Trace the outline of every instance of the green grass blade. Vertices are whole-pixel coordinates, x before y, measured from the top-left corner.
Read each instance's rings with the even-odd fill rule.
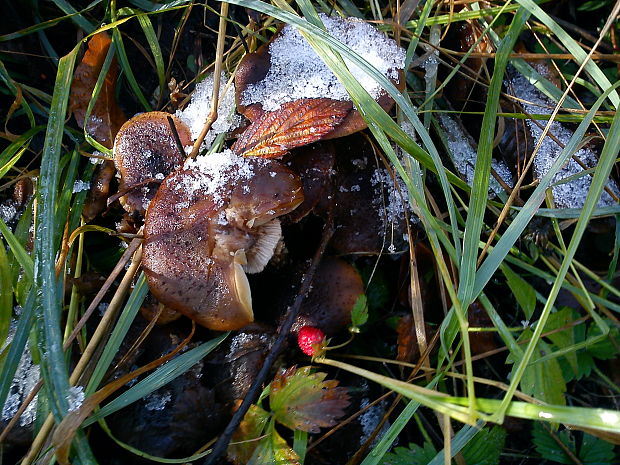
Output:
[[[71,5],[68,1],[64,0],[52,0],[55,5],[62,11],[66,14],[70,16],[71,20],[73,21],[80,27],[90,34],[96,29],[94,25],[89,21]],[[100,2],[98,0],[95,4]]]
[[[515,0],[529,11],[552,31],[558,39],[575,58],[576,62],[581,65],[587,59],[587,54],[582,47],[543,10],[532,0]],[[612,85],[606,76],[593,60],[588,60],[585,66],[585,70],[603,90],[609,89]],[[620,103],[620,96],[614,91],[608,94],[610,100],[614,106],[618,107]]]
[[[137,17],[140,24],[143,30],[155,62],[158,78],[160,90],[160,97],[165,95],[166,90],[165,73],[165,66],[161,50],[158,39],[151,22],[149,18],[146,14],[139,14]]]
[[[87,426],[100,419],[123,408],[153,392],[183,374],[212,351],[227,337],[228,332],[189,351],[182,354],[160,367],[154,372],[115,399],[110,402],[103,407],[90,418],[84,422],[83,426]]]
[[[562,287],[565,278],[587,226],[605,185],[608,181],[610,174],[620,150],[620,113],[616,113],[614,120],[609,130],[590,189],[585,200],[582,214],[579,218],[563,259],[539,320],[533,333],[532,338],[526,348],[513,373],[510,386],[495,416],[502,419],[505,411],[527,367],[542,333],[549,314]],[[620,425],[620,415],[617,420]]]
[[[23,270],[26,277],[32,282],[34,278],[34,263],[32,259],[25,250],[19,241],[2,220],[0,218],[0,232],[5,239],[10,248],[11,252]]]
[[[0,344],[3,344],[7,337],[12,314],[13,304],[13,294],[12,277],[8,258],[4,244],[0,241]]]
[[[595,102],[551,167],[548,173],[543,177],[530,197],[479,268],[476,274],[473,292],[474,297],[479,294],[486,285],[536,213],[539,205],[545,200],[545,191],[549,187],[554,176],[564,165],[572,154],[577,150],[595,113],[599,109],[607,95],[614,89],[620,86],[620,81],[605,91],[601,97]]]
[[[485,424],[484,422],[479,421],[474,425],[466,425],[458,431],[451,440],[450,450],[451,454],[452,458],[464,448],[468,443],[471,440],[475,437]],[[443,449],[426,465],[443,465],[445,462],[444,451]]]
[[[496,53],[493,75],[488,90],[485,113],[483,118],[478,148],[472,192],[467,217],[463,242],[463,249],[459,277],[459,297],[463,307],[467,307],[475,298],[473,293],[480,238],[488,196],[488,189],[498,104],[509,55],[511,53],[525,23],[529,17],[529,13],[525,8],[521,8],[517,12],[506,35]]]
[[[141,273],[119,318],[88,383],[84,393],[88,396],[97,390],[109,367],[114,357],[117,353],[148,292],[148,288],[145,275]]]
[[[131,88],[145,110],[146,111],[152,111],[151,107],[143,93],[137,81],[130,64],[125,49],[121,34],[118,28],[113,28],[112,35],[113,44],[117,52],[117,56],[122,70]]]

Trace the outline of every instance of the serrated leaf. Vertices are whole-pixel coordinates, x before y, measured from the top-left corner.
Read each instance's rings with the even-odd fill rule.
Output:
[[[227,458],[231,461],[238,465],[244,465],[248,463],[259,445],[259,438],[261,437],[270,417],[269,413],[257,405],[251,405],[233,436],[230,444],[227,450]]]
[[[425,465],[431,461],[437,454],[437,451],[433,445],[427,442],[425,442],[422,447],[416,444],[410,443],[408,448],[402,447],[396,447],[393,452],[385,454],[385,455],[381,463],[384,465]]]
[[[318,141],[340,124],[352,109],[350,102],[322,98],[318,99],[302,99],[282,104],[279,109],[271,112],[265,112],[248,127],[232,146],[232,150],[236,153],[248,157],[274,158],[282,156],[291,149]]]
[[[530,362],[523,375],[520,384],[520,390],[526,394],[548,403],[556,405],[566,405],[564,394],[566,391],[566,383],[564,379],[561,367],[557,358],[552,359],[537,363],[536,360],[552,352],[551,346],[543,341],[539,341]],[[530,340],[532,336],[532,330],[526,329],[519,338],[519,341]],[[514,362],[513,356],[509,356],[506,362]]]
[[[80,129],[86,127],[86,131],[98,142],[108,148],[112,147],[115,135],[126,120],[126,116],[118,105],[115,98],[115,87],[119,71],[116,59],[112,60],[96,102],[87,121],[85,121],[88,106],[92,97],[93,92],[111,44],[111,40],[106,32],[100,32],[92,37],[88,43],[88,47],[80,64],[76,67],[70,93],[70,107]]]
[[[567,326],[567,324],[575,319],[575,313],[570,307],[565,307],[557,312],[550,314],[545,327],[545,331],[552,331]],[[570,326],[562,330],[548,335],[547,338],[554,344],[557,349],[562,349],[576,344],[574,328]],[[573,372],[570,377],[571,380],[578,371],[578,361],[576,351],[564,354],[564,359],[568,362]]]
[[[300,465],[299,457],[297,454],[278,433],[275,429],[275,424],[273,420],[268,425],[265,437],[260,441],[251,458],[247,461],[247,465]]]
[[[534,288],[526,281],[506,266],[502,266],[501,269],[507,279],[507,283],[524,313],[527,319],[531,318],[535,309],[536,303],[536,293]]]
[[[485,465],[498,465],[500,462],[500,456],[505,444],[506,432],[501,426],[495,426],[492,428],[483,428],[466,444],[462,450],[463,457],[468,464]]]
[[[532,431],[532,440],[538,453],[545,459],[562,464],[572,464],[574,463],[562,448],[558,444],[554,438],[550,434],[540,422],[535,422]],[[574,440],[568,431],[566,430],[556,433],[555,433],[558,439],[568,448],[573,451],[575,450]]]
[[[280,423],[290,428],[315,433],[319,433],[321,427],[330,427],[336,425],[336,420],[344,415],[346,407],[350,404],[346,388],[337,387],[339,381],[333,380],[324,381],[327,374],[322,372],[312,373],[311,367],[303,367],[298,369],[292,367],[276,375],[270,387],[270,405],[275,419]]]
[[[614,445],[610,443],[597,438],[591,434],[584,433],[578,457],[584,465],[597,465],[619,463],[614,460],[617,456],[614,452]]]
[[[351,323],[352,327],[356,328],[362,326],[367,322],[368,318],[368,310],[367,299],[365,294],[361,294],[357,299],[353,307],[351,314]]]

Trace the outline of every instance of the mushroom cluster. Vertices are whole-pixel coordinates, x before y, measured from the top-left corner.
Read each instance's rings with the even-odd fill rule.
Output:
[[[143,266],[151,293],[162,304],[213,330],[232,330],[241,328],[253,321],[252,295],[246,273],[260,273],[282,243],[281,216],[289,223],[298,222],[312,212],[319,217],[333,211],[338,229],[335,239],[349,231],[351,217],[363,222],[364,213],[370,214],[369,228],[378,238],[385,229],[385,219],[377,221],[372,216],[380,217],[380,208],[376,206],[356,214],[347,206],[376,195],[376,188],[360,189],[373,184],[378,164],[370,162],[356,170],[348,161],[336,161],[336,146],[311,144],[361,130],[366,126],[340,84],[295,30],[285,25],[269,43],[244,57],[239,66],[235,84],[236,109],[252,122],[230,149],[224,148],[218,153],[185,159],[197,134],[195,117],[204,122],[210,106],[208,82],[197,86],[196,99],[175,116],[161,112],[144,113],[129,120],[120,130],[114,143],[114,161],[121,178],[119,197],[124,208],[137,218],[144,218]],[[328,31],[340,40],[351,45],[398,86],[403,85],[404,51],[365,22],[323,17]],[[386,249],[380,244],[351,245],[344,236],[336,253],[378,253]],[[355,297],[363,293],[362,282],[354,268],[341,261],[329,261],[321,269],[325,270],[344,269],[352,276]],[[372,79],[360,76],[360,81],[387,111],[394,102]],[[275,107],[273,101],[275,80],[284,83],[298,81]],[[346,316],[335,325],[340,328],[348,322]],[[345,189],[335,187],[342,182],[353,184]],[[288,152],[307,144],[298,154]],[[231,102],[230,98],[220,92],[223,102]],[[227,132],[227,128],[217,127],[218,134]],[[229,116],[229,109],[220,112]],[[362,71],[353,67],[354,74]]]

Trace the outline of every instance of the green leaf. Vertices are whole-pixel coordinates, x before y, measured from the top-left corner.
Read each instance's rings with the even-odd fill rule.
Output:
[[[536,450],[544,459],[562,464],[572,464],[574,463],[562,448],[558,444],[554,438],[550,434],[548,430],[540,423],[535,422],[532,431],[532,442],[534,443]],[[564,430],[555,434],[558,439],[568,448],[573,451],[575,450],[574,440],[568,431]]]
[[[597,465],[619,463],[614,460],[616,457],[613,444],[600,439],[590,434],[584,433],[578,457],[584,465]]]
[[[575,313],[571,308],[566,307],[557,312],[550,314],[546,326],[546,331],[552,331],[563,327],[576,318]],[[575,332],[576,328],[568,327],[561,331],[550,334],[547,337],[557,349],[562,349],[574,345],[576,341]],[[570,377],[565,377],[566,382],[573,377],[578,371],[578,366],[577,351],[565,353],[564,357],[570,366],[573,372]]]
[[[484,428],[479,431],[474,438],[467,443],[462,449],[462,453],[466,463],[480,465],[499,465],[501,453],[504,447],[506,436],[506,431],[500,426],[495,426],[492,428]]]
[[[352,310],[351,317],[351,332],[359,332],[358,328],[366,323],[368,319],[368,308],[366,295],[361,294],[357,299]]]
[[[565,399],[566,385],[563,375],[562,370],[557,358],[542,361],[538,363],[533,363],[538,359],[550,353],[552,349],[550,345],[541,340],[537,345],[530,360],[530,364],[526,367],[520,383],[520,387],[521,391],[538,399],[551,404],[560,405],[565,405]],[[533,333],[530,329],[525,329],[518,340],[531,340]],[[507,362],[515,362],[512,355],[508,357]]]
[[[259,443],[254,453],[246,465],[300,465],[299,458],[297,454],[290,448],[286,442],[278,433],[275,429],[275,424],[273,419],[268,426],[266,435]]]
[[[259,444],[259,440],[265,428],[270,417],[269,413],[257,405],[251,405],[233,436],[230,444],[227,450],[227,458],[237,465],[244,465],[249,462]]]
[[[523,311],[527,319],[531,318],[535,309],[536,303],[536,291],[531,285],[517,274],[511,270],[508,266],[502,265],[501,269],[507,280],[507,284],[514,295],[519,305]]]
[[[269,396],[271,409],[277,421],[293,430],[297,429],[313,433],[318,433],[321,427],[330,427],[335,425],[337,419],[344,415],[345,409],[349,404],[349,398],[346,388],[337,387],[338,381],[332,380],[324,381],[327,374],[322,372],[312,373],[312,367],[304,367],[297,369],[293,367],[277,374],[271,384]]]
[[[433,445],[427,442],[425,442],[422,447],[421,447],[416,444],[410,443],[408,448],[402,447],[396,447],[393,452],[385,455],[382,464],[387,465],[425,465],[433,459],[437,453],[437,451]]]

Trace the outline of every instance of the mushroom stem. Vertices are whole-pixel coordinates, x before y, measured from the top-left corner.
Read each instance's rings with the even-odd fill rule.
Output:
[[[319,246],[316,251],[309,267],[302,279],[299,291],[292,306],[288,309],[285,319],[278,329],[277,336],[260,370],[239,407],[221,435],[216,442],[204,465],[215,465],[226,450],[234,433],[250,407],[256,400],[273,365],[283,348],[291,328],[296,319],[304,299],[310,290],[315,273],[333,233],[333,221],[330,214],[328,216]]]
[[[221,75],[223,63],[223,56],[226,34],[227,19],[229,4],[223,1],[221,4],[216,52],[215,67],[213,78],[213,92],[212,97],[211,110],[206,120],[202,130],[195,142],[190,153],[189,158],[194,158],[196,157],[205,138],[212,125],[218,118],[219,95],[221,82]]]

